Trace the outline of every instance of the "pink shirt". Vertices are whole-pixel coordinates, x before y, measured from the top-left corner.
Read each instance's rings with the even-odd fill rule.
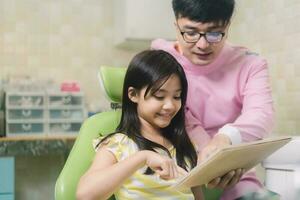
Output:
[[[188,80],[188,94],[186,106],[186,124],[188,133],[191,139],[198,147],[201,150],[220,129],[225,126],[235,129],[240,133],[242,141],[246,142],[261,139],[270,133],[273,123],[273,104],[266,61],[256,54],[251,52],[246,48],[234,46],[226,44],[216,59],[210,64],[203,66],[198,66],[192,63],[175,49],[175,43],[166,41],[161,39],[158,39],[152,42],[152,48],[165,50],[174,56],[184,69]],[[229,129],[221,129],[227,131]]]

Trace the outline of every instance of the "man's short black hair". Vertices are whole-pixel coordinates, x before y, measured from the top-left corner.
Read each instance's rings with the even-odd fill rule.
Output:
[[[235,0],[172,0],[172,3],[173,9],[176,19],[181,18],[187,18],[193,21],[205,23],[210,22],[216,23],[224,25],[228,24],[232,16],[234,10],[235,4]]]

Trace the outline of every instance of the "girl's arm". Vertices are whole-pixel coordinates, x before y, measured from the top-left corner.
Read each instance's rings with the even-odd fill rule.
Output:
[[[77,190],[77,200],[85,199],[83,200],[105,199],[109,198],[117,188],[121,186],[124,181],[140,168],[146,165],[159,174],[161,178],[168,179],[174,178],[178,176],[178,174],[175,163],[170,158],[163,156],[151,151],[140,151],[136,153],[122,161],[118,162],[113,154],[104,147],[100,147],[91,166],[87,172],[82,176],[79,182]]]
[[[200,186],[196,186],[198,187],[193,187],[192,189],[193,195],[194,193],[195,200],[205,200],[202,190],[202,187]]]

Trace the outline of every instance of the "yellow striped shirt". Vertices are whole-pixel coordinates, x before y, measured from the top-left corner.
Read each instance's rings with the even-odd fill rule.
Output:
[[[144,173],[148,167],[146,165],[135,172],[131,177],[126,180],[123,185],[114,192],[114,194],[117,200],[141,200],[145,199],[158,200],[190,200],[195,199],[190,189],[188,189],[185,191],[178,191],[171,188],[170,186],[176,182],[176,180],[164,180],[160,178],[157,174],[145,175]],[[121,161],[134,154],[139,150],[137,144],[132,140],[125,135],[119,133],[114,135],[108,139],[104,142],[109,151],[113,153],[118,161]],[[173,159],[176,163],[176,152],[175,148],[170,148],[169,150]],[[166,155],[167,153],[162,150],[158,150],[160,154]],[[101,138],[96,140],[94,144],[98,143]]]

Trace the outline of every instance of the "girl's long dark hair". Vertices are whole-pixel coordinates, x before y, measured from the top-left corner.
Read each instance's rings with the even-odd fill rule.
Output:
[[[188,160],[192,167],[196,166],[197,158],[196,152],[185,130],[185,115],[184,110],[187,94],[187,82],[185,74],[182,67],[172,55],[162,50],[146,50],[136,55],[130,63],[125,76],[123,88],[122,105],[122,111],[121,120],[115,132],[125,134],[135,142],[140,150],[148,150],[155,151],[155,148],[160,148],[167,152],[170,157],[169,151],[164,147],[145,138],[141,134],[141,123],[138,116],[137,109],[137,104],[131,101],[128,96],[128,88],[132,87],[139,90],[147,86],[145,96],[150,92],[152,94],[156,92],[173,73],[179,77],[181,84],[181,107],[168,126],[162,129],[163,136],[170,141],[176,150],[176,154],[177,164],[182,168],[187,169],[188,165],[186,161]],[[147,169],[146,174],[152,173],[151,170]],[[109,137],[116,133],[113,133],[107,137]],[[102,141],[106,139],[105,137]]]

